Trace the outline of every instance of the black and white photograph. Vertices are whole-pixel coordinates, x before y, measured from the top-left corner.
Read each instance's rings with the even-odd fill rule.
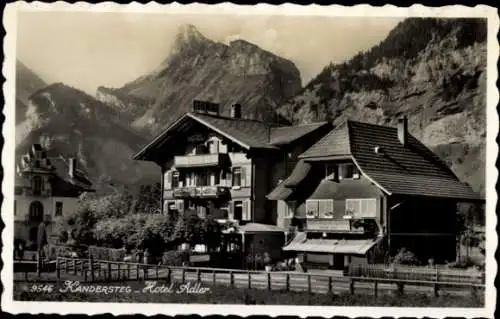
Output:
[[[118,5],[10,3],[4,13],[6,36],[4,51],[4,146],[2,154],[3,286],[2,308],[9,312],[49,313],[178,314],[270,314],[374,316],[493,316],[496,297],[496,204],[498,115],[497,111],[498,11],[488,6],[430,8],[418,5],[410,11],[393,7],[241,6],[227,3],[219,5]]]

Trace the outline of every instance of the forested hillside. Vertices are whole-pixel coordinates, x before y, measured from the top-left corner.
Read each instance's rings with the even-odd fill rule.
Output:
[[[394,125],[399,117],[407,114],[411,133],[437,152],[452,168],[459,177],[472,185],[474,189],[484,192],[486,80],[486,21],[478,19],[433,19],[411,18],[398,24],[380,44],[364,52],[359,53],[344,63],[327,65],[320,74],[306,85],[302,92],[279,108],[279,113],[297,123],[309,122],[317,120],[330,119],[337,123],[350,119],[386,125]]]

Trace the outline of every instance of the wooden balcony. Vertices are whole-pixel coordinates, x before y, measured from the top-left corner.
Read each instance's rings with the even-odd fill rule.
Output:
[[[173,197],[176,198],[217,198],[223,196],[227,196],[229,193],[229,188],[221,186],[201,186],[197,187],[185,187],[177,188],[173,190]]]
[[[363,227],[357,227],[357,228],[353,226],[354,221],[349,219],[340,219],[318,218],[307,218],[306,231],[322,232],[349,233],[356,233],[363,234],[364,232]]]
[[[174,156],[174,166],[178,168],[189,167],[202,167],[219,166],[223,164],[224,160],[227,156],[227,154],[219,153],[212,154],[189,155],[181,156]]]

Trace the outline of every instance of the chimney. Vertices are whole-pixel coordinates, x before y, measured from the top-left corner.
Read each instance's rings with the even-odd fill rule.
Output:
[[[237,119],[241,118],[241,104],[237,103],[231,106],[231,117],[233,118],[237,118]]]
[[[402,117],[404,118],[399,119],[397,128],[398,134],[398,138],[403,147],[406,147],[408,142],[408,120],[406,116]]]
[[[74,178],[76,174],[75,175],[76,169],[76,158],[70,158],[69,161],[69,174],[71,178]]]

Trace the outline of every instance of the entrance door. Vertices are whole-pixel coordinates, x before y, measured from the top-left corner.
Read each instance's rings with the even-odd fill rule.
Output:
[[[332,267],[336,270],[343,270],[344,268],[344,255],[342,254],[335,254],[333,255],[334,261],[334,267]]]

